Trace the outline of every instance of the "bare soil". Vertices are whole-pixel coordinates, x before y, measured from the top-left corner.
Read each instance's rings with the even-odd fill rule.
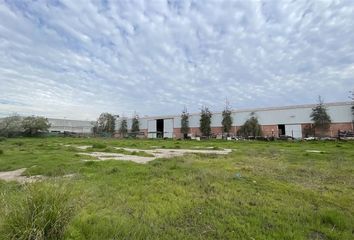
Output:
[[[19,169],[11,171],[0,172],[0,180],[9,181],[16,181],[22,183],[34,182],[40,180],[44,178],[44,176],[38,175],[27,177],[29,176],[23,176],[22,174],[25,172],[26,168],[22,168],[20,169]]]
[[[95,157],[100,161],[109,160],[121,160],[132,161],[137,163],[141,163],[143,164],[158,158],[170,158],[184,155],[190,153],[213,154],[219,154],[224,155],[229,153],[233,150],[229,149],[219,150],[206,150],[184,149],[160,149],[146,150],[130,148],[116,148],[118,149],[122,149],[126,151],[133,152],[144,152],[152,155],[155,157],[148,157],[132,155],[128,155],[119,153],[95,152],[89,153],[80,153],[81,155],[85,155]],[[89,161],[88,159],[83,161]]]
[[[42,180],[48,179],[48,177],[42,175],[24,176],[23,174],[26,170],[26,168],[22,168],[20,169],[16,169],[18,170],[0,172],[0,180],[3,180],[8,182],[12,181],[16,181],[20,183],[31,183]],[[75,174],[68,174],[61,177],[65,178],[71,178],[75,176]]]

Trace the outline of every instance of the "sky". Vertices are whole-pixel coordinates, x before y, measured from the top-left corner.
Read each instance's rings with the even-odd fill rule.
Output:
[[[207,106],[213,111],[223,110],[226,98],[233,109],[265,107],[315,103],[320,94],[326,102],[348,101],[348,91],[354,89],[354,0],[339,1],[303,0],[282,1],[246,0],[237,1],[205,0],[187,1],[159,0],[140,1],[126,0],[103,1],[75,0],[30,1],[24,0],[0,0],[0,117],[15,113],[22,115],[39,115],[48,117],[95,120],[101,112],[107,112],[129,117],[136,113],[142,116],[179,114],[186,106],[189,112],[199,112],[202,106]]]

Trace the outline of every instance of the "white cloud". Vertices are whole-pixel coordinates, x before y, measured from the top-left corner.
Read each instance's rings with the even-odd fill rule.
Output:
[[[162,1],[61,1],[55,4],[39,0],[31,3],[8,1],[0,3],[0,111],[2,115],[13,112],[80,119],[94,119],[103,111],[128,115],[136,111],[142,115],[179,113],[185,105],[192,111],[197,111],[201,105],[206,104],[214,110],[221,110],[226,96],[234,107],[254,107],[308,103],[316,100],[316,96],[320,94],[328,101],[346,100],[347,91],[353,87],[354,37],[354,3],[350,1]]]

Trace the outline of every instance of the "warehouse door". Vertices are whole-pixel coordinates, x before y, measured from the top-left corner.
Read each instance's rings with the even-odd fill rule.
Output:
[[[164,136],[164,120],[162,119],[157,119],[156,122],[156,133],[157,131],[156,136],[158,138],[163,138]]]
[[[280,136],[284,136],[286,134],[285,129],[285,125],[284,124],[280,124],[279,126],[278,124],[278,134],[279,138]]]
[[[148,120],[148,138],[156,138],[156,120]]]
[[[173,136],[173,119],[164,119],[164,137],[167,138],[172,138]]]
[[[298,139],[302,138],[302,129],[301,124],[295,124],[297,125],[290,124],[292,125],[285,125],[285,132],[287,136],[290,136],[296,139]]]

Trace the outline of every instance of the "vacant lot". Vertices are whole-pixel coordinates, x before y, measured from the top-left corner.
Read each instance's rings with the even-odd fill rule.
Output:
[[[306,142],[302,143],[282,142],[254,142],[139,140],[52,138],[34,139],[19,138],[0,141],[0,171],[5,176],[10,170],[22,176],[0,181],[0,229],[2,238],[25,239],[114,239],[354,239],[354,142]],[[200,150],[210,150],[211,152],[186,151],[184,155],[179,154],[183,149]],[[123,161],[126,154],[128,159],[148,159],[142,162]],[[229,149],[230,153],[218,154]],[[162,155],[165,149],[169,155]]]

